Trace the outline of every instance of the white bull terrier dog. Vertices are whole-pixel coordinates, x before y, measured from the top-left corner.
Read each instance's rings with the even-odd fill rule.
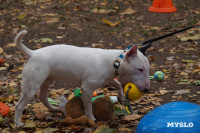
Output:
[[[146,91],[150,88],[149,71],[149,63],[147,59],[137,48],[137,46],[133,46],[125,51],[123,50],[112,49],[108,50],[97,48],[79,47],[68,45],[63,44],[50,46],[38,49],[39,50],[31,50],[29,49],[21,43],[22,38],[27,32],[25,29],[16,36],[15,41],[16,44],[22,52],[26,55],[27,61],[24,65],[22,73],[22,81],[21,86],[22,94],[19,100],[16,105],[15,120],[15,124],[17,128],[23,125],[21,122],[21,116],[23,111],[25,107],[33,98],[36,93],[40,87],[39,98],[47,108],[54,111],[58,111],[59,109],[48,102],[47,96],[48,88],[51,83],[56,80],[60,80],[71,84],[75,87],[81,87],[83,95],[82,94],[85,115],[94,120],[95,120],[92,110],[92,94],[95,89],[99,88],[112,83],[117,88],[118,94],[118,99],[122,105],[124,101],[123,87],[126,83],[131,82],[135,84],[141,91]],[[119,80],[114,80],[115,74],[118,71]]]

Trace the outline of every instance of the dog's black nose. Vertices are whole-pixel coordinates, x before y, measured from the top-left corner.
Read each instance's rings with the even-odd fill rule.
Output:
[[[145,89],[144,92],[149,92],[149,89]]]

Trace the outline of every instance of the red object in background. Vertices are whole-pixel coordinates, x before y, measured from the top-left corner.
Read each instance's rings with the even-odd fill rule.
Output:
[[[10,111],[10,110],[9,106],[4,103],[0,102],[0,113],[2,116],[6,116]]]
[[[173,5],[172,0],[154,0],[152,5],[149,9],[149,11],[154,12],[167,13],[171,13],[177,11],[177,10]]]
[[[5,62],[5,60],[1,58],[0,59],[0,65],[4,64]]]
[[[95,90],[93,93],[93,97],[96,97],[97,96],[97,92]]]

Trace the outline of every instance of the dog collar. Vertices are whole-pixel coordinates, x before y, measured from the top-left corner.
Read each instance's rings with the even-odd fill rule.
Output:
[[[122,61],[124,57],[128,50],[129,51],[130,50],[132,46],[128,46],[123,52],[124,53],[121,53],[115,61],[114,64],[115,71],[115,75],[118,76],[119,74],[118,75],[118,70]]]

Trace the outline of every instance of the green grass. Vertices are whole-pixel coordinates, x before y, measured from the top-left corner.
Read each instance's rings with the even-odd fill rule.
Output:
[[[177,22],[170,22],[167,27],[167,29],[171,29],[179,27],[181,25]]]
[[[57,28],[58,24],[59,23],[50,23],[49,26],[51,28]]]
[[[198,23],[199,20],[200,22],[200,14],[192,18],[187,20],[187,25],[189,26],[196,25],[194,24]]]

